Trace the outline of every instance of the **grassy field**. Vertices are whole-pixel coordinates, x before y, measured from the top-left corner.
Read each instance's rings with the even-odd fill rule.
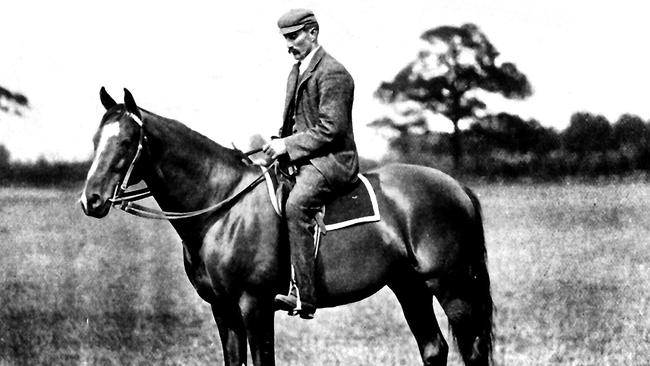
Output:
[[[0,188],[0,365],[197,365],[221,363],[220,342],[208,306],[199,299],[184,275],[180,241],[167,222],[149,221],[114,212],[101,221],[84,217],[77,203],[78,190]],[[490,271],[497,310],[495,361],[500,365],[650,365],[650,185],[643,183],[605,184],[483,185],[474,187],[483,202]],[[420,365],[417,348],[394,297],[385,290],[367,300],[347,306],[320,311],[311,323],[277,314],[276,348],[278,365]],[[457,353],[452,349],[450,365],[459,365]],[[446,321],[441,314],[441,325],[446,332]]]

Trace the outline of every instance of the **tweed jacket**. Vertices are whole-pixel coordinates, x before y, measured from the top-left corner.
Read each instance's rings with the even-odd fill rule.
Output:
[[[354,81],[346,69],[320,46],[314,55],[309,65],[299,79],[292,108],[292,86],[288,84],[284,113],[285,126],[293,126],[291,133],[280,130],[280,136],[286,136],[285,143],[290,161],[297,165],[309,162],[318,169],[332,186],[340,186],[356,181],[359,168],[359,161],[353,133],[352,116]],[[293,123],[285,123],[293,117]]]

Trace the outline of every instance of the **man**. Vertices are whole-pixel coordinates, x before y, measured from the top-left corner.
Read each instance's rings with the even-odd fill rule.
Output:
[[[318,44],[319,26],[313,13],[306,9],[292,9],[278,19],[278,26],[287,43],[288,51],[298,61],[290,72],[287,88],[283,125],[280,131],[280,138],[271,140],[262,150],[269,156],[287,161],[295,167],[295,184],[288,197],[286,204],[286,212],[292,263],[294,267],[297,293],[276,296],[276,305],[306,319],[313,318],[317,302],[314,284],[315,261],[313,228],[315,214],[340,191],[356,181],[359,166],[351,119],[354,88],[354,82],[347,70]]]

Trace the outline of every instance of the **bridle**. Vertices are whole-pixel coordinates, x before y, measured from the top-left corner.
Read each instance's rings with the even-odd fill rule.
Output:
[[[121,182],[116,187],[112,198],[109,199],[112,205],[127,213],[137,216],[150,219],[169,220],[183,219],[194,217],[218,210],[233,203],[242,196],[247,193],[265,179],[265,176],[275,163],[275,160],[266,167],[260,166],[262,173],[248,185],[229,197],[214,205],[202,209],[185,212],[177,212],[158,210],[135,203],[137,201],[153,195],[149,188],[145,188],[131,191],[126,191],[130,186],[129,182],[135,166],[143,153],[144,145],[147,140],[144,130],[144,125],[141,119],[136,114],[126,111],[127,115],[139,126],[139,140],[137,150]],[[247,156],[258,152],[262,149],[256,149],[242,154]]]
[[[139,126],[139,138],[137,150],[127,170],[127,171],[120,184],[116,185],[113,197],[109,200],[113,205],[122,204],[141,199],[151,196],[151,191],[147,188],[141,189],[136,191],[126,192],[129,186],[129,182],[135,166],[142,154],[146,137],[144,131],[143,121],[135,114],[130,112],[126,112],[127,116],[131,117],[134,122]]]

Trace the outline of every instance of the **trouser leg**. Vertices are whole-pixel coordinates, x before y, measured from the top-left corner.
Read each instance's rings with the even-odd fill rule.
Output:
[[[332,190],[322,174],[312,165],[306,165],[301,167],[296,178],[296,184],[289,195],[286,206],[286,212],[288,223],[288,229],[292,263],[295,270],[295,278],[300,294],[301,301],[312,305],[316,305],[316,298],[314,280],[315,266],[314,228],[315,222],[314,217],[324,204],[330,200],[332,195]]]

